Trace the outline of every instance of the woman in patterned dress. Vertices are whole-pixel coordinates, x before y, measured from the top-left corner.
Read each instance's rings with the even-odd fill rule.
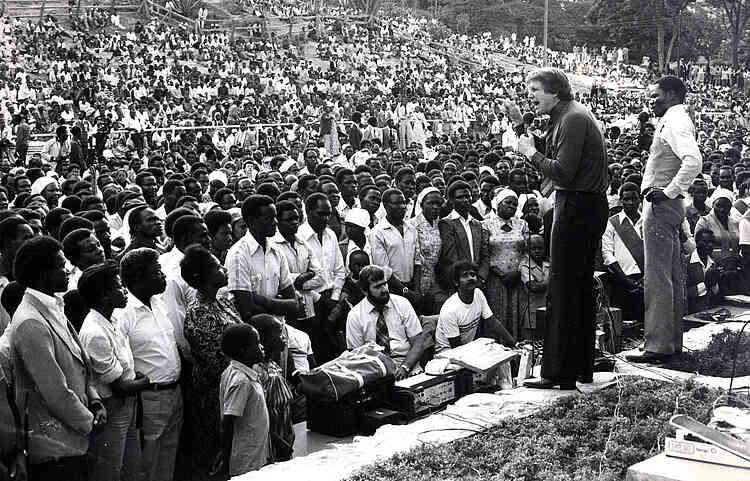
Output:
[[[439,230],[437,225],[441,208],[444,202],[443,196],[436,187],[427,187],[419,193],[416,204],[420,212],[414,217],[408,221],[416,228],[418,235],[418,244],[422,255],[423,261],[421,272],[421,276],[417,281],[418,285],[416,286],[423,295],[429,294],[436,285],[435,276],[435,267],[439,257],[441,246],[441,239]]]
[[[489,231],[489,245],[490,273],[487,280],[486,289],[488,303],[494,314],[504,325],[515,339],[519,336],[521,306],[519,294],[521,290],[519,263],[524,254],[524,243],[529,233],[527,222],[515,216],[518,205],[518,198],[516,193],[509,189],[505,189],[498,194],[493,201],[495,212],[490,213],[482,223],[483,227]]]
[[[228,284],[225,270],[216,257],[203,247],[196,245],[188,248],[181,263],[181,274],[188,284],[197,290],[197,294],[186,310],[184,333],[194,359],[194,365],[192,371],[192,401],[185,406],[185,424],[191,427],[191,450],[192,468],[190,472],[195,480],[207,478],[216,454],[219,452],[220,440],[219,430],[220,422],[219,387],[222,372],[228,365],[229,361],[221,354],[220,343],[221,336],[226,326],[242,322],[234,305],[228,298],[217,298],[217,291]]]

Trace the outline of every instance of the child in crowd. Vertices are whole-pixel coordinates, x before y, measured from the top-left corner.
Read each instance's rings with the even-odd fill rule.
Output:
[[[519,269],[524,290],[520,293],[522,324],[526,332],[524,337],[530,338],[535,337],[536,323],[536,309],[546,306],[546,299],[548,288],[550,263],[545,260],[545,246],[543,237],[539,235],[532,235],[529,240],[528,253],[520,259]]]
[[[269,462],[269,417],[263,388],[260,383],[258,373],[250,367],[265,360],[265,353],[257,330],[248,324],[236,324],[226,328],[221,337],[221,350],[230,360],[230,364],[222,374],[220,385],[222,442],[222,458],[213,471],[225,476],[235,476],[259,469]]]
[[[337,340],[342,346],[346,346],[345,339],[346,324],[347,316],[352,307],[358,304],[366,295],[359,285],[359,274],[362,268],[370,264],[370,259],[368,254],[364,250],[351,253],[348,266],[349,274],[345,279],[340,298],[338,304],[334,307],[329,315],[329,322],[337,336]]]
[[[260,314],[253,317],[253,323],[257,328],[265,354],[265,358],[252,367],[258,374],[260,382],[264,390],[269,417],[270,447],[270,462],[285,461],[291,459],[293,453],[294,435],[292,415],[292,406],[293,394],[290,386],[285,378],[285,374],[281,367],[281,358],[286,346],[284,327],[275,317],[267,314]]]

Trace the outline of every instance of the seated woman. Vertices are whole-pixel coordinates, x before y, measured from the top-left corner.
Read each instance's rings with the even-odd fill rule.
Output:
[[[712,208],[709,214],[704,216],[699,219],[695,227],[696,232],[701,229],[706,229],[710,230],[714,233],[715,245],[719,260],[731,255],[737,255],[739,250],[739,229],[738,222],[730,217],[730,213],[732,206],[732,200],[728,192],[718,188],[711,200]]]
[[[714,250],[712,254],[712,258],[722,270],[722,274],[720,278],[720,287],[724,295],[741,293],[746,290],[742,277],[742,262],[739,256],[739,223],[730,216],[732,205],[731,193],[725,189],[717,189],[712,198],[712,209],[710,214],[701,218],[696,225],[696,232],[701,229],[707,229],[712,231],[714,235]]]
[[[710,306],[712,296],[719,295],[719,270],[711,256],[715,241],[713,232],[708,229],[698,229],[695,234],[696,250],[691,254],[687,270],[687,279],[686,283],[688,304],[688,313],[703,311]]]

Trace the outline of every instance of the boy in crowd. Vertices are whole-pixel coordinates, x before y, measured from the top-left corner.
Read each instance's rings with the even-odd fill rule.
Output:
[[[237,324],[228,327],[223,333],[221,339],[221,351],[232,361],[222,374],[220,385],[222,444],[223,464],[219,469],[223,475],[236,476],[261,468],[267,464],[269,457],[269,417],[263,388],[259,381],[259,376],[252,366],[264,360],[265,356],[258,332],[249,324]]]

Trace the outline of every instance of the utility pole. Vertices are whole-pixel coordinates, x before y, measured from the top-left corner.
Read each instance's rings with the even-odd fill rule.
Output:
[[[543,37],[544,53],[544,66],[546,67],[548,64],[548,56],[547,52],[548,46],[548,33],[549,11],[549,0],[545,0],[544,15]]]

